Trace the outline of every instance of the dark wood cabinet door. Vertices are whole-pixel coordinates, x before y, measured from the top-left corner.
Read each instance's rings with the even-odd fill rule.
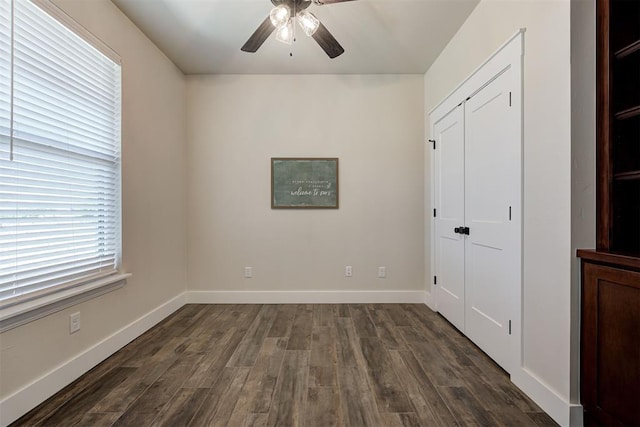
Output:
[[[581,368],[582,374],[581,391],[585,414],[585,425],[617,425],[640,426],[640,272],[583,262],[582,299],[582,353]]]

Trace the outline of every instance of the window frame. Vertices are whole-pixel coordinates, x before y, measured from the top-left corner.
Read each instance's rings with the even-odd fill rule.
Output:
[[[121,151],[116,179],[118,188],[117,195],[119,199],[117,206],[118,247],[116,261],[117,272],[103,277],[89,278],[76,284],[72,281],[68,282],[68,286],[49,290],[45,289],[31,293],[21,295],[0,305],[0,333],[25,324],[113,291],[122,288],[131,274],[122,271],[122,192],[121,188],[122,174],[122,151]],[[102,41],[68,15],[49,0],[29,0],[33,4],[108,58],[121,68],[120,83],[120,117],[122,117],[122,61],[118,54]],[[122,122],[120,118],[120,143],[122,138]],[[11,4],[18,0],[10,0]]]

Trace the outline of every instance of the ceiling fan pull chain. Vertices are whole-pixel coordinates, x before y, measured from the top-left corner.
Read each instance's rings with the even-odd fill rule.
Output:
[[[293,7],[293,17],[290,19],[294,20],[296,19],[295,17],[297,16],[296,5],[297,5],[295,1],[294,0]],[[294,21],[293,28],[293,41],[295,44],[296,40],[296,26]],[[292,51],[293,49],[293,42],[291,45],[290,56],[292,59],[293,55]]]

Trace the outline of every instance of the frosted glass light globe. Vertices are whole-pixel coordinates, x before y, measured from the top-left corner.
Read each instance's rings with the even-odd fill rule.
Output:
[[[270,17],[271,23],[277,28],[281,28],[282,26],[286,26],[291,16],[289,8],[285,5],[281,4],[273,8],[270,13]]]
[[[312,36],[315,33],[319,26],[320,22],[317,17],[316,17],[311,13],[305,10],[303,10],[297,14],[297,20],[300,26],[308,37]]]
[[[277,41],[287,44],[291,45],[293,41],[293,20],[290,19],[286,24],[281,26],[276,29],[276,33],[275,37]]]

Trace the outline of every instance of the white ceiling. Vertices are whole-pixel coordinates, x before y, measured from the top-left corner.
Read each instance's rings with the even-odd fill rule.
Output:
[[[186,74],[418,74],[426,71],[480,0],[361,0],[320,6],[312,4],[308,10],[315,14],[345,49],[345,53],[332,61],[314,41],[297,30],[297,41],[291,46],[276,42],[273,33],[256,53],[245,53],[239,49],[265,18],[273,6],[269,0],[111,0]]]

